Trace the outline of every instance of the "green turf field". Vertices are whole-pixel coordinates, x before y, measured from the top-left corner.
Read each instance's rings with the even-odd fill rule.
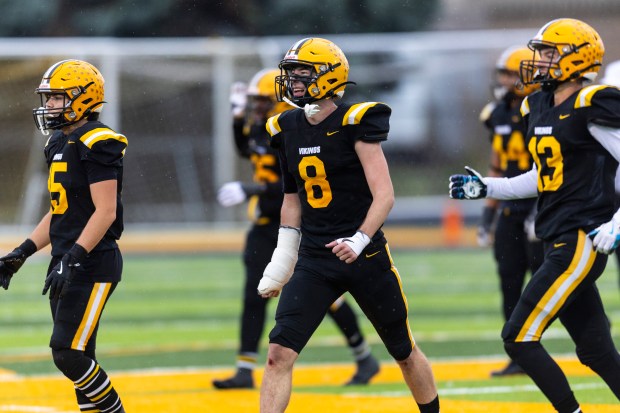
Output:
[[[243,268],[238,253],[195,256],[126,256],[123,280],[106,308],[98,341],[98,358],[108,371],[169,367],[232,367],[235,356]],[[402,279],[409,303],[411,326],[417,341],[431,360],[487,357],[505,360],[499,333],[502,325],[498,282],[490,250],[392,251]],[[40,295],[47,266],[46,257],[33,257],[15,277],[8,292],[0,289],[0,367],[24,374],[56,373],[47,347],[51,326],[47,297]],[[498,381],[439,382],[440,389],[448,397],[457,396],[462,399],[466,388],[469,399],[502,400],[512,397],[522,401],[544,401],[543,397],[526,377],[517,377]],[[342,338],[330,320],[326,320],[300,357],[302,363],[349,362],[351,358]],[[615,261],[613,257],[598,284],[613,326],[620,326],[620,292]],[[581,377],[573,380],[578,396],[590,403],[613,403],[618,401],[597,377]],[[571,355],[574,347],[560,325],[553,325],[543,342],[555,355]],[[362,317],[362,326],[377,355],[388,363],[389,358],[369,323]],[[406,392],[404,385],[375,385],[358,390],[362,392]],[[616,344],[620,343],[619,329],[614,329]],[[315,391],[311,386],[300,391]],[[489,392],[489,385],[499,388]],[[322,389],[337,392],[340,388]],[[264,350],[260,362],[264,362]]]

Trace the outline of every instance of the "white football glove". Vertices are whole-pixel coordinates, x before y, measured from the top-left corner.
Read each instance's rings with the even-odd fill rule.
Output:
[[[259,296],[275,292],[279,292],[292,276],[298,256],[298,251],[301,238],[301,233],[299,229],[295,228],[282,226],[279,229],[277,245],[273,253],[271,260],[265,269],[257,288]]]
[[[620,243],[620,228],[615,217],[608,222],[591,231],[588,235],[592,240],[593,246],[597,252],[605,254],[612,254]]]
[[[530,214],[524,221],[524,231],[526,235],[529,242],[541,241],[537,238],[536,234],[535,229],[535,215]]]
[[[492,242],[492,238],[490,233],[487,229],[482,226],[478,226],[476,236],[478,246],[482,247],[486,247],[490,246]]]
[[[220,204],[225,207],[233,206],[243,202],[247,199],[247,195],[242,186],[242,183],[238,181],[230,182],[225,184],[218,190],[217,195],[217,199]]]
[[[245,110],[247,103],[247,84],[243,82],[234,82],[231,87],[230,100],[232,111],[233,117],[241,117]]]
[[[343,243],[343,242],[348,244],[353,252],[358,256],[370,242],[370,238],[366,234],[361,231],[357,231],[353,236],[344,238],[339,238],[335,241],[339,244]]]

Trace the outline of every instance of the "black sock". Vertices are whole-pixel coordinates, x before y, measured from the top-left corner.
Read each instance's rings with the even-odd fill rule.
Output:
[[[438,394],[432,401],[426,404],[418,404],[419,410],[420,408],[420,413],[440,413],[439,400]]]

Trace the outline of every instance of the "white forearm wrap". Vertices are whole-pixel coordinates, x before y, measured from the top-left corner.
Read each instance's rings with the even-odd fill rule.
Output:
[[[345,242],[349,245],[352,250],[359,256],[364,249],[370,242],[370,238],[366,234],[361,231],[357,231],[353,236],[346,238],[340,238],[336,240],[338,244]]]
[[[485,177],[484,182],[487,186],[487,198],[506,200],[513,199],[532,198],[538,196],[537,187],[537,171],[535,167],[527,172],[512,178],[505,178]]]
[[[298,251],[301,238],[301,234],[298,229],[290,227],[280,227],[278,235],[277,245],[274,251],[270,262],[266,267],[258,286],[258,293],[265,294],[274,291],[279,291],[289,280],[292,275],[298,256]]]

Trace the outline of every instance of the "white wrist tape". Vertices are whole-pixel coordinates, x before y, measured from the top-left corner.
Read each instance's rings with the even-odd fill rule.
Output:
[[[258,285],[258,293],[265,294],[274,291],[279,291],[289,280],[292,275],[298,256],[298,251],[301,238],[301,233],[297,228],[287,227],[280,227],[279,232],[277,245],[274,251],[270,262],[264,270],[263,276]]]
[[[340,238],[336,240],[338,244],[345,242],[349,245],[352,250],[359,256],[363,250],[370,242],[370,238],[365,233],[361,231],[357,231],[353,236],[346,238]]]

